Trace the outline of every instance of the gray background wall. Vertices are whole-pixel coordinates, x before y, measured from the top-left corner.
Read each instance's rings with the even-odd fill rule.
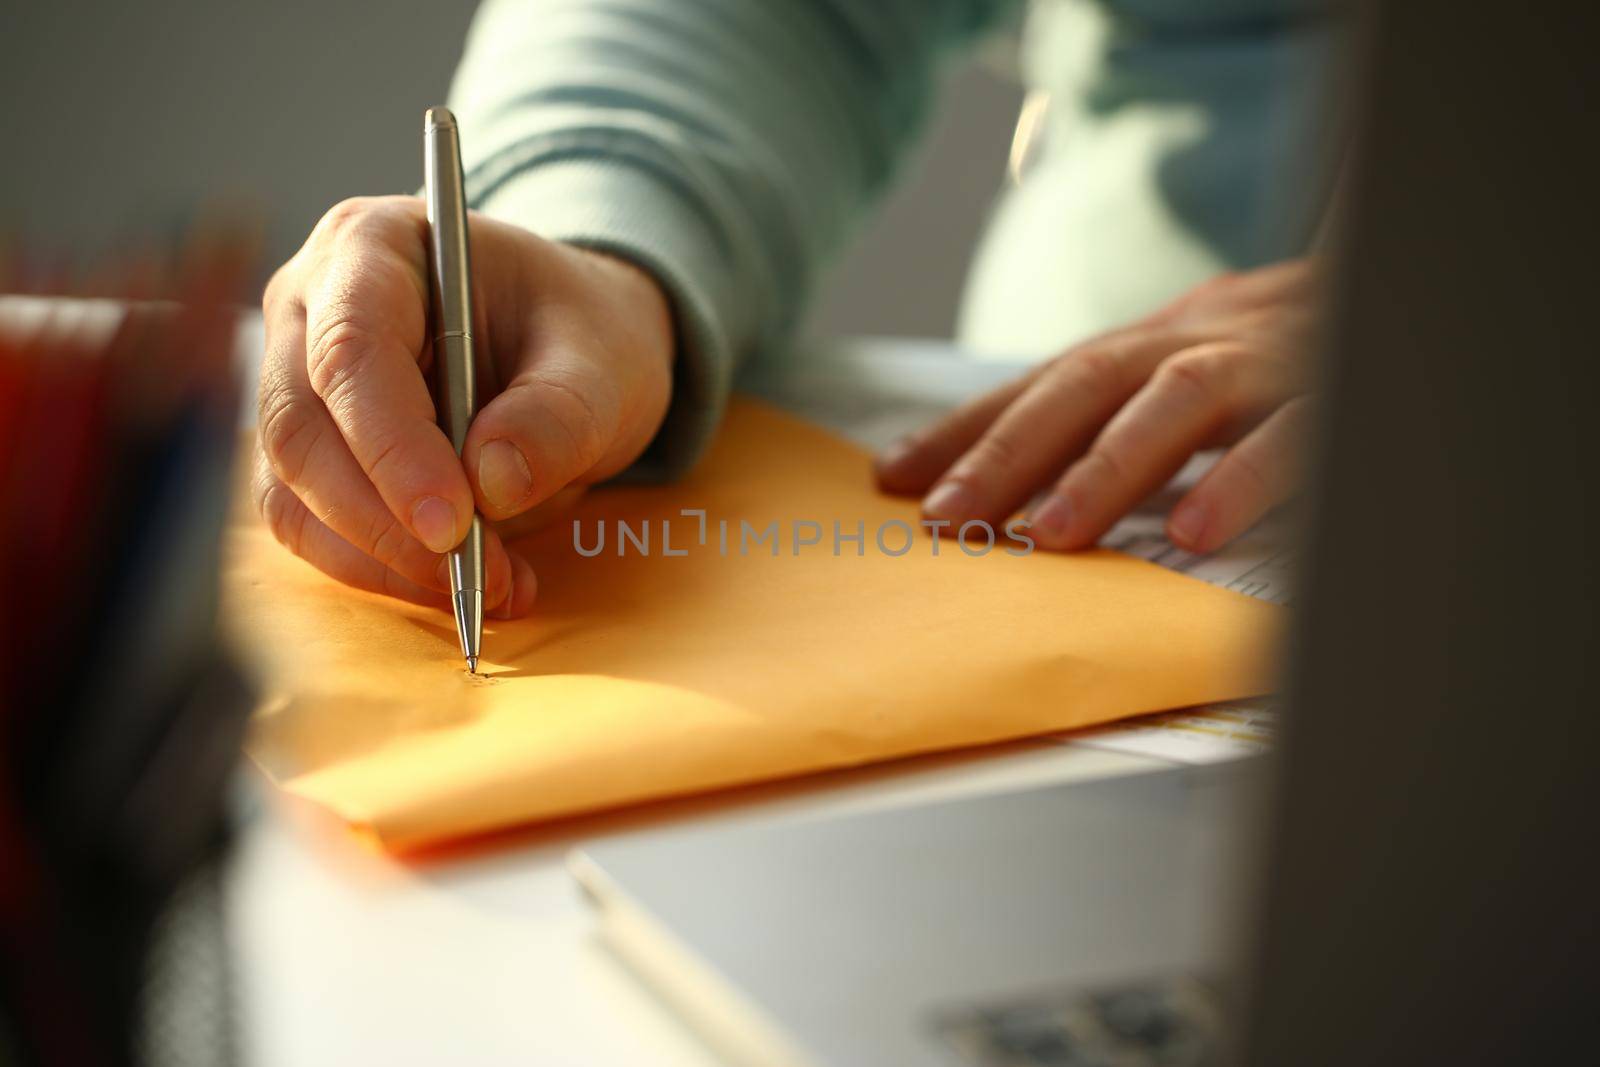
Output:
[[[20,232],[40,247],[76,252],[171,224],[196,203],[228,201],[256,206],[266,221],[266,255],[273,266],[291,254],[323,211],[345,195],[414,190],[420,167],[416,119],[425,106],[443,99],[474,4],[419,0],[261,0],[147,0],[137,3],[73,0],[0,0],[0,104],[8,115],[0,171],[0,234]],[[1020,95],[1015,87],[969,62],[947,80],[940,114],[907,177],[831,275],[816,304],[811,327],[817,332],[948,335],[969,252],[998,184]]]

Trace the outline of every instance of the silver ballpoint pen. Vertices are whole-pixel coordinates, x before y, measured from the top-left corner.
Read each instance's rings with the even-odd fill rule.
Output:
[[[437,106],[426,111],[424,129],[425,195],[430,234],[429,261],[433,355],[437,373],[440,423],[459,456],[477,408],[471,274],[464,183],[458,129],[452,112]],[[480,651],[483,614],[484,559],[482,521],[475,513],[465,540],[449,553],[452,601],[461,646],[469,671],[475,673]]]

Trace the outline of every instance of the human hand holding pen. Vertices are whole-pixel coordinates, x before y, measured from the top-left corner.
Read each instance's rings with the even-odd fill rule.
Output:
[[[660,425],[670,397],[674,336],[668,302],[650,275],[622,260],[541,239],[524,229],[476,215],[470,219],[481,405],[459,460],[438,423],[428,383],[433,355],[428,335],[427,224],[423,202],[410,196],[347,200],[324,216],[299,252],[271,279],[264,300],[267,341],[262,373],[254,499],[278,540],[325,572],[353,586],[449,610],[446,553],[465,537],[475,507],[492,524],[485,537],[485,605],[500,617],[526,614],[534,601],[536,581],[529,563],[506,550],[503,538],[555,497],[619,473],[641,453]]]

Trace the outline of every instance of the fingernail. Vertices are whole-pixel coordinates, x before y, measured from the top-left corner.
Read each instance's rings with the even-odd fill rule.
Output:
[[[1178,506],[1169,518],[1168,525],[1168,538],[1182,547],[1191,549],[1200,543],[1200,539],[1204,532],[1208,518],[1204,505],[1194,501],[1185,501]]]
[[[975,508],[972,493],[964,486],[959,483],[947,482],[936,487],[922,502],[922,510],[926,516],[954,520],[969,517]]]
[[[451,587],[450,558],[447,554],[440,559],[436,572],[436,580],[440,589],[448,591]]]
[[[414,506],[411,515],[412,529],[427,547],[434,552],[446,552],[455,547],[457,540],[457,518],[455,510],[450,504],[435,496],[422,497]]]
[[[1052,545],[1060,544],[1069,526],[1072,516],[1072,511],[1066,500],[1059,496],[1050,495],[1029,514],[1029,521],[1034,532],[1042,542]]]
[[[532,489],[532,477],[529,465],[521,450],[507,440],[495,439],[482,446],[479,453],[478,468],[479,486],[491,505],[500,512],[513,512],[525,501]]]
[[[875,465],[879,472],[891,472],[913,453],[913,440],[909,435],[894,441],[877,456]]]

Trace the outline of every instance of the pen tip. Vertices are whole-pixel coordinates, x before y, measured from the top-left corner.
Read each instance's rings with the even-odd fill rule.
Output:
[[[478,660],[478,657],[474,656],[466,656],[469,673],[475,674]]]

